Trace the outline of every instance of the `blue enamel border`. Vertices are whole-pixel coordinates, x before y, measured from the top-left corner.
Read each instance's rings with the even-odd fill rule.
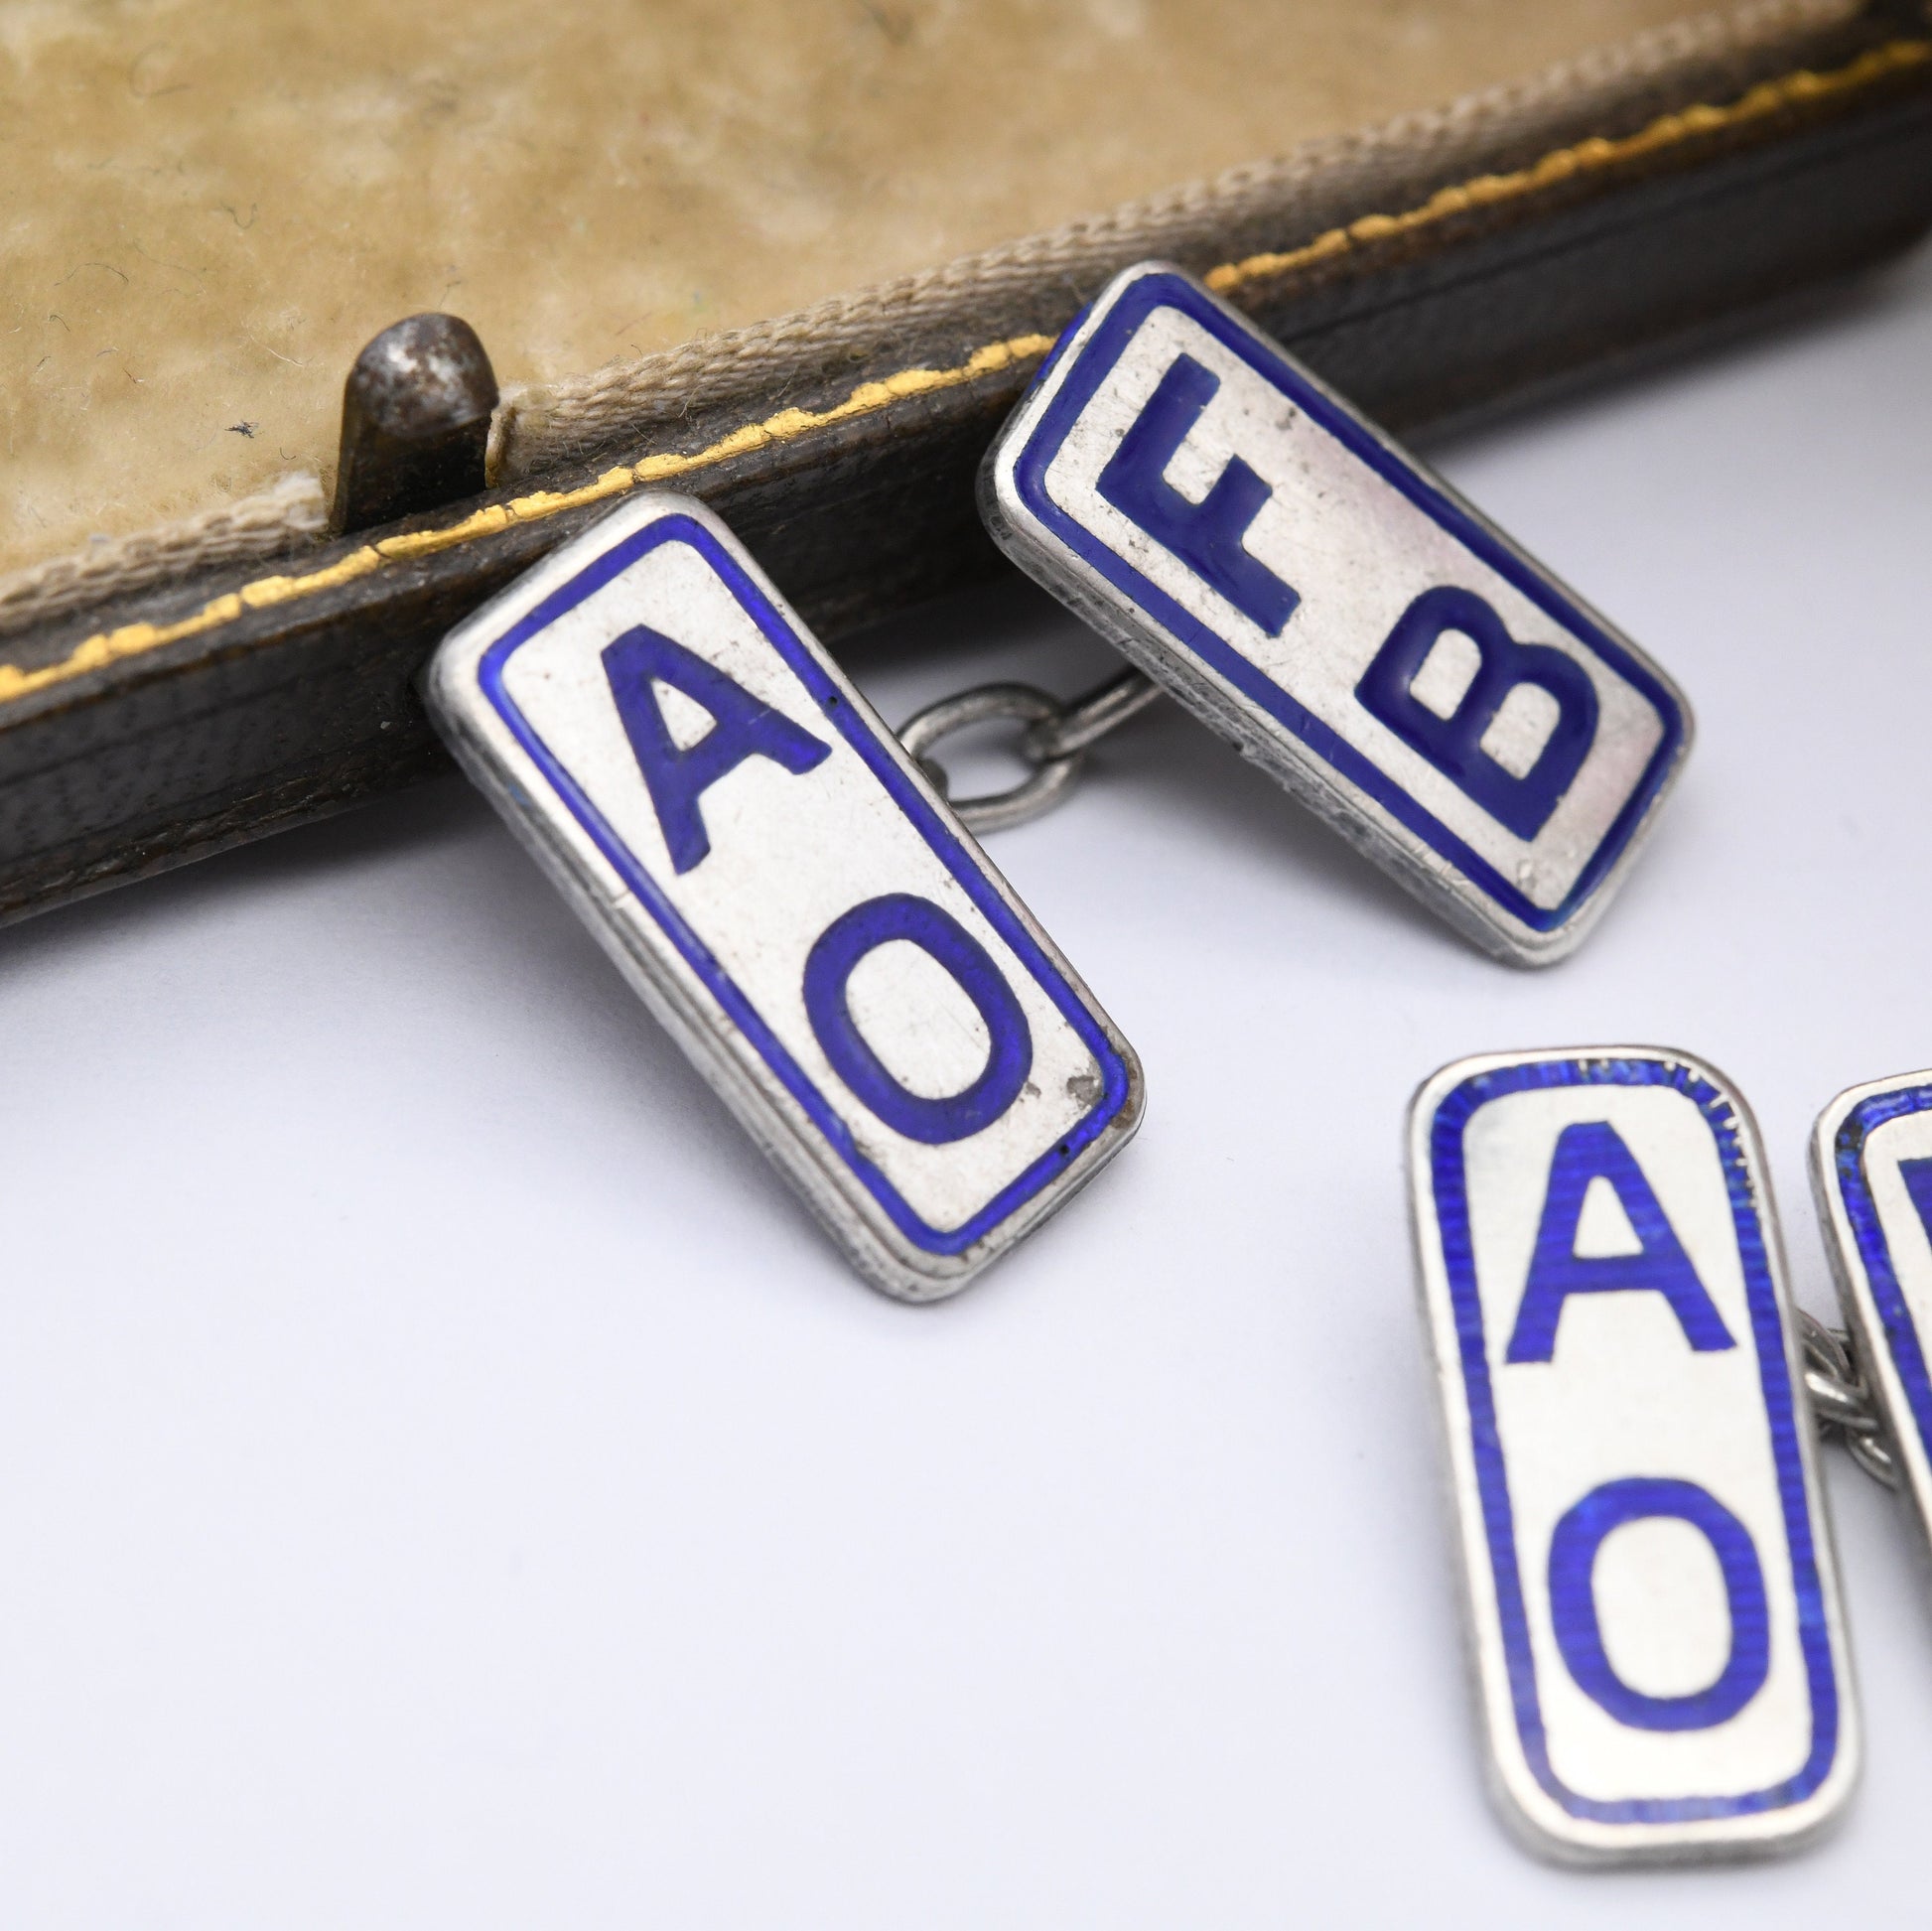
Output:
[[[1932,1085],[1915,1085],[1873,1095],[1854,1106],[1838,1129],[1832,1154],[1839,1191],[1860,1252],[1888,1350],[1909,1403],[1921,1444],[1932,1453],[1932,1382],[1919,1334],[1893,1268],[1889,1244],[1876,1209],[1864,1166],[1864,1150],[1872,1132],[1888,1121],[1932,1108]]]
[[[1836,1758],[1839,1732],[1838,1693],[1799,1446],[1799,1422],[1768,1255],[1730,1100],[1688,1066],[1659,1058],[1539,1060],[1496,1068],[1461,1082],[1441,1101],[1431,1122],[1431,1175],[1470,1423],[1470,1435],[1518,1736],[1532,1772],[1548,1795],[1574,1817],[1601,1823],[1664,1824],[1732,1817],[1776,1810],[1801,1802],[1822,1784]],[[1467,1121],[1486,1103],[1524,1089],[1597,1085],[1673,1087],[1696,1102],[1718,1146],[1731,1207],[1797,1596],[1799,1637],[1811,1694],[1813,1744],[1804,1766],[1785,1783],[1737,1796],[1604,1801],[1583,1797],[1561,1782],[1550,1764],[1519,1570],[1505,1455],[1498,1433],[1471,1243],[1462,1144]]]
[[[674,512],[657,519],[594,558],[488,646],[478,663],[477,683],[523,750],[681,956],[900,1232],[921,1250],[949,1256],[966,1250],[1064,1172],[1120,1112],[1129,1094],[1128,1070],[1093,1017],[914,784],[845,699],[814,654],[715,535],[694,518]],[[827,724],[855,750],[937,857],[1092,1052],[1104,1075],[1101,1099],[1074,1129],[961,1227],[943,1232],[923,1222],[882,1172],[861,1153],[846,1125],[749,1000],[510,699],[503,685],[504,668],[514,651],[648,553],[669,542],[686,544],[717,575],[811,697]]]
[[[1427,480],[1183,275],[1155,271],[1127,286],[1077,352],[1067,348],[1071,329],[1034,380],[1037,391],[1070,354],[1070,367],[1014,463],[1018,491],[1033,515],[1064,545],[1266,714],[1448,861],[1513,918],[1540,933],[1560,929],[1579,912],[1640,828],[1686,741],[1684,708],[1657,675]],[[1051,500],[1045,486],[1045,472],[1148,315],[1172,307],[1198,324],[1444,529],[1596,653],[1654,706],[1665,728],[1639,782],[1559,906],[1542,909],[1402,787],[1240,653]]]

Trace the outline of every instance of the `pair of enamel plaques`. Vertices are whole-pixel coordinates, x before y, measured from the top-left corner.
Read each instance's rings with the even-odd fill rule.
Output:
[[[685,498],[645,495],[571,542],[444,641],[426,683],[443,734],[703,1072],[875,1285],[909,1300],[950,1294],[1089,1179],[1135,1131],[1144,1093],[1134,1052],[893,737],[718,520]],[[1662,674],[1323,387],[1186,276],[1155,264],[1125,273],[1066,334],[987,460],[981,505],[996,538],[1140,663],[1478,942],[1520,963],[1553,959],[1581,938],[1628,864],[1689,745],[1689,713]]]
[[[719,520],[692,500],[641,495],[551,557],[444,641],[426,680],[430,707],[452,747],[718,1092],[875,1285],[909,1301],[948,1295],[1064,1201],[1127,1142],[1144,1108],[1134,1052],[911,759]],[[1544,1850],[1599,1862],[1771,1849],[1829,1819],[1857,1775],[1858,1726],[1792,1316],[1753,1125],[1720,1075],[1687,1057],[1633,1051],[1473,1059],[1438,1075],[1417,1100],[1411,1149],[1424,1297],[1448,1429],[1475,1659],[1496,1786],[1508,1815]],[[1162,683],[1475,941],[1517,964],[1551,961],[1579,942],[1627,869],[1689,748],[1689,711],[1658,668],[1242,319],[1177,271],[1152,264],[1123,274],[1065,335],[986,461],[981,509],[1005,549]],[[1863,1334],[1885,1354],[1892,1411],[1932,1429],[1932,1392],[1915,1325],[1932,1301],[1932,1076],[1911,1089],[1862,1089],[1827,1120],[1819,1159]],[[1907,1460],[1923,1507],[1932,1434],[1913,1434]]]
[[[1788,1850],[1829,1824],[1857,1780],[1857,1714],[1798,1340],[1758,1136],[1743,1101],[1716,1070],[1684,1054],[1608,1049],[1488,1056],[1451,1064],[1423,1086],[1411,1109],[1409,1156],[1420,1281],[1446,1431],[1469,1637],[1493,1790],[1504,1816],[1538,1849],[1575,1861],[1617,1862]],[[1851,1332],[1901,1485],[1929,1539],[1932,1535],[1932,1071],[1853,1087],[1824,1110],[1811,1142],[1813,1187]]]

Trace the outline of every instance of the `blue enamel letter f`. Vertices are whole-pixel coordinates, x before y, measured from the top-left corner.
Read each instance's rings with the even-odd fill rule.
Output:
[[[1166,469],[1220,387],[1220,378],[1184,353],[1172,364],[1099,478],[1098,493],[1269,635],[1278,633],[1300,601],[1299,594],[1245,549],[1244,536],[1273,492],[1259,475],[1237,456],[1230,459],[1201,503],[1191,502],[1166,480]]]

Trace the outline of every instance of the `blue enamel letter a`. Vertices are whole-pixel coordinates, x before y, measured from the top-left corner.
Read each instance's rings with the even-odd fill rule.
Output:
[[[601,656],[620,716],[648,790],[675,871],[682,876],[709,855],[710,841],[701,808],[702,793],[748,759],[763,756],[795,775],[809,770],[829,757],[830,748],[691,650],[645,625],[636,626],[606,647]],[[682,693],[711,715],[715,725],[696,743],[680,750],[667,726],[653,685],[659,682]]]
[[[1643,1291],[1660,1293],[1670,1305],[1693,1351],[1721,1351],[1735,1344],[1635,1159],[1608,1122],[1575,1123],[1563,1129],[1555,1148],[1533,1257],[1505,1359],[1509,1364],[1552,1361],[1563,1306],[1571,1295]],[[1575,1251],[1587,1193],[1599,1178],[1610,1187],[1639,1245],[1636,1253],[1581,1256]]]

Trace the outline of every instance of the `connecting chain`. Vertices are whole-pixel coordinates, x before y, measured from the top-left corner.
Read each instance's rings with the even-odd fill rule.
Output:
[[[1056,805],[1077,781],[1091,747],[1146,709],[1159,696],[1159,687],[1139,671],[1129,671],[1064,704],[1035,687],[1016,683],[987,685],[941,700],[915,715],[899,730],[900,741],[969,831],[981,835],[1027,823]],[[947,736],[997,719],[1024,725],[1017,749],[1031,768],[1028,776],[1009,790],[980,797],[952,800],[946,770],[930,754]]]
[[[1848,1335],[1825,1325],[1803,1310],[1798,1310],[1805,1363],[1804,1381],[1821,1434],[1841,1440],[1856,1462],[1868,1474],[1887,1487],[1895,1489],[1901,1484],[1898,1462]]]

